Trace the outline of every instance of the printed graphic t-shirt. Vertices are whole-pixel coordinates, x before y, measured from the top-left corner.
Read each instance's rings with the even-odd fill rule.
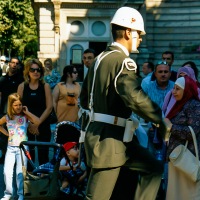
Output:
[[[15,116],[14,120],[10,120],[7,115],[6,117],[7,119],[7,127],[9,135],[8,141],[8,145],[11,146],[19,146],[19,145],[22,141],[26,141],[28,140],[27,133],[28,122],[26,117],[24,116]]]

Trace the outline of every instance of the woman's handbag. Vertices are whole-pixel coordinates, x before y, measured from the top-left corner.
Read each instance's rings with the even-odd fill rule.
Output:
[[[171,153],[169,156],[169,158],[171,162],[174,166],[175,167],[181,171],[193,181],[196,182],[200,180],[200,165],[198,151],[197,145],[196,136],[192,128],[193,127],[188,126],[191,132],[193,139],[195,149],[196,157],[187,149],[188,141],[186,141],[185,147],[184,145],[180,145],[175,148]]]
[[[195,182],[188,178],[188,176],[184,176],[184,175],[178,168],[174,167],[172,163],[170,161],[168,164],[168,179],[166,196],[165,200],[199,200],[200,194],[200,181]]]

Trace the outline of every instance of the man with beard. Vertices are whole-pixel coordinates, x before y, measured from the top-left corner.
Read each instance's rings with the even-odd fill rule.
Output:
[[[155,67],[154,76],[155,76],[155,80],[149,82],[148,87],[143,87],[145,85],[141,85],[143,89],[147,94],[153,102],[154,102],[161,108],[162,108],[166,94],[173,88],[174,84],[174,82],[170,80],[171,72],[171,68],[166,61],[159,61]],[[164,147],[162,142],[160,138],[157,134],[157,130],[155,126],[153,124],[149,123],[148,137],[149,139],[149,149],[155,157],[159,160],[163,160],[164,159],[163,154],[163,150],[162,150]]]
[[[165,60],[160,62],[159,61],[155,68],[154,74],[156,79],[155,80],[150,82],[148,87],[144,87],[143,89],[146,94],[151,98],[151,100],[158,104],[161,109],[166,95],[173,87],[174,86],[174,82],[170,81],[171,72],[171,68],[170,67]]]
[[[1,117],[7,113],[7,102],[8,96],[12,93],[17,92],[18,85],[24,80],[22,75],[23,74],[19,73],[18,66],[17,66],[19,63],[20,62],[18,58],[16,57],[12,57],[9,63],[9,68],[7,73],[6,74],[6,75],[0,77],[0,117]],[[3,154],[4,155],[0,158],[0,162],[4,162],[4,157],[7,145],[7,137],[2,134],[0,136],[0,149],[2,150]]]

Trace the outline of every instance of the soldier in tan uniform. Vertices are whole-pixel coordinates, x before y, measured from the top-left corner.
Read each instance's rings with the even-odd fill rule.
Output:
[[[128,55],[132,52],[138,52],[137,48],[142,40],[141,35],[145,35],[143,19],[140,13],[135,9],[127,7],[121,7],[115,14],[111,22],[112,28],[112,33],[114,41],[105,51],[96,58],[95,65],[90,68],[83,84],[80,99],[82,108],[89,109],[90,122],[86,131],[85,144],[87,163],[91,170],[86,195],[86,200],[109,200],[119,174],[121,166],[125,166],[129,168],[140,172],[140,176],[135,194],[135,200],[154,200],[158,191],[163,170],[163,164],[159,161],[155,160],[148,150],[140,146],[137,141],[133,139],[125,142],[123,141],[127,120],[133,112],[146,120],[160,125],[160,130],[166,130],[164,122],[162,120],[162,113],[159,107],[149,99],[149,98],[142,90],[140,86],[140,82],[136,74],[137,67],[135,63]]]

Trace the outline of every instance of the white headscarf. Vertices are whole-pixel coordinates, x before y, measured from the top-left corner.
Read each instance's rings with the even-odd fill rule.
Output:
[[[183,77],[181,77],[177,79],[175,83],[177,85],[180,87],[184,90],[185,86],[185,78]]]

